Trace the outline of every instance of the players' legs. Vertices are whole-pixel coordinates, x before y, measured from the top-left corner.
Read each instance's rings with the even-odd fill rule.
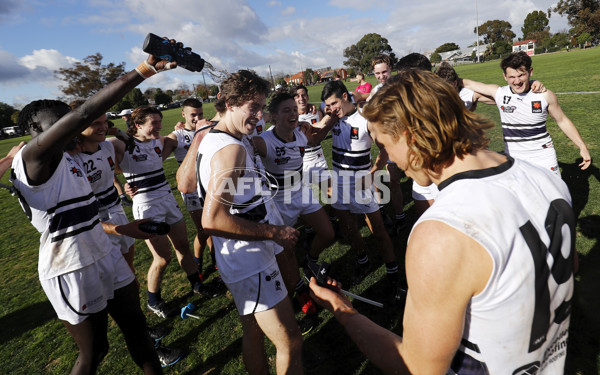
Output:
[[[387,263],[395,261],[396,259],[393,249],[393,244],[390,237],[385,229],[381,213],[378,209],[376,211],[366,214],[366,221],[369,228],[373,234],[377,243],[379,252],[381,253],[383,260]]]
[[[268,374],[269,369],[264,344],[264,334],[260,328],[253,314],[240,316],[243,331],[242,346],[242,351],[244,363],[249,374],[252,375],[257,374],[261,375]]]
[[[197,267],[192,257],[189,247],[187,236],[187,231],[185,221],[182,220],[177,223],[171,225],[171,229],[167,236],[171,242],[178,260],[181,267],[188,276],[198,272]]]
[[[333,209],[342,227],[343,232],[348,240],[350,244],[352,250],[358,255],[366,253],[366,246],[354,217],[352,215],[349,210]]]
[[[335,239],[335,235],[333,227],[328,216],[323,208],[318,209],[320,210],[304,215],[301,215],[301,219],[308,225],[313,228],[316,233],[309,251],[309,254],[312,258],[317,259],[322,251],[333,243]]]
[[[106,309],[87,317],[83,322],[76,324],[72,324],[64,320],[61,321],[75,341],[79,350],[79,354],[75,364],[71,370],[71,374],[91,374],[95,373],[99,364],[108,352],[107,327],[108,322]]]
[[[298,326],[295,320],[292,307],[289,299],[285,298],[271,309],[254,314],[254,318],[259,327],[275,346],[277,351],[276,358],[276,368],[278,374],[303,374],[302,357],[302,337]]]
[[[148,283],[148,291],[152,293],[159,293],[163,275],[165,270],[171,259],[171,249],[169,245],[169,241],[166,235],[158,236],[145,240],[147,245],[153,256],[153,260],[149,268],[147,277]]]
[[[124,336],[128,349],[133,360],[146,374],[162,374],[162,369],[155,350],[154,345],[148,334],[145,317],[141,310],[139,302],[139,292],[136,283],[133,282],[125,286],[114,291],[114,298],[108,301],[108,312],[118,325]]]
[[[128,252],[123,254],[123,256],[125,259],[128,265],[134,274],[135,274],[134,262],[135,252],[135,245],[131,245],[128,250]]]

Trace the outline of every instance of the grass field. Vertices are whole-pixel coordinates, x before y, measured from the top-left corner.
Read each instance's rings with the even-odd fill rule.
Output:
[[[581,159],[577,150],[551,119],[548,128],[554,139],[563,178],[569,187],[578,219],[577,248],[580,258],[580,271],[577,277],[566,373],[587,375],[600,373],[600,220],[600,173],[598,169],[600,130],[600,48],[537,56],[533,58],[534,76],[559,95],[559,101],[564,111],[577,126],[590,150],[594,164],[585,172],[576,167]],[[39,284],[37,270],[39,235],[28,222],[16,199],[4,189],[0,189],[0,228],[4,228],[0,240],[0,283],[4,285],[0,298],[0,374],[67,374],[76,358],[77,347],[56,317]],[[168,267],[163,283],[163,297],[175,306],[183,307],[189,301],[196,305],[200,320],[173,318],[163,321],[152,314],[147,314],[149,325],[170,327],[172,331],[163,341],[166,345],[184,348],[189,355],[182,361],[164,371],[171,374],[232,374],[245,373],[241,357],[241,327],[232,300],[226,295],[206,300],[188,296],[189,283],[174,260]],[[304,339],[308,351],[322,355],[324,361],[313,374],[376,374],[380,373],[357,349],[330,313],[321,311],[319,326]],[[114,323],[110,320],[109,337],[111,346],[109,353],[99,369],[100,374],[123,374],[140,373],[129,357],[121,335]],[[348,253],[349,245],[342,242],[328,248],[321,258],[333,263],[331,273],[342,280],[349,278],[355,255]],[[456,67],[460,76],[490,83],[504,84],[498,60],[481,64]],[[401,333],[400,313],[396,311],[382,311],[368,305],[355,303],[359,310],[380,324]],[[381,299],[380,286],[385,271],[382,265],[350,291],[376,300]],[[142,307],[146,305],[145,285],[147,268],[151,261],[151,256],[143,241],[137,241],[135,266],[142,289],[140,296]],[[164,111],[163,134],[168,134],[180,116],[180,109]],[[504,149],[499,125],[490,131],[491,148],[498,151]],[[175,187],[176,161],[170,158],[165,163],[165,171],[171,186]],[[405,198],[405,208],[410,216],[413,212],[408,179],[404,179],[402,186]],[[5,155],[12,146],[29,137],[0,140],[0,155]],[[381,265],[373,240],[363,228],[372,262]],[[394,240],[397,256],[402,260],[408,232]],[[479,105],[478,111],[499,122],[498,110],[494,107]],[[318,104],[322,85],[309,87],[311,102]],[[195,233],[189,215],[185,214],[191,242]],[[205,117],[209,118],[215,113],[211,103],[205,104]],[[272,362],[275,350],[269,344],[268,353]],[[323,145],[327,155],[331,143],[328,139]],[[348,82],[348,88],[353,90],[357,84]],[[181,196],[175,191],[175,196],[181,206]],[[5,175],[0,182],[7,184],[9,179]],[[117,126],[123,127],[122,120],[116,120]],[[205,267],[211,262],[206,256]]]

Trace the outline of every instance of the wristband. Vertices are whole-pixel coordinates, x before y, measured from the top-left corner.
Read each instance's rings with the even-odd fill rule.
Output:
[[[157,73],[157,71],[154,67],[147,63],[147,61],[144,61],[135,68],[135,70],[142,78],[146,79],[152,76]]]

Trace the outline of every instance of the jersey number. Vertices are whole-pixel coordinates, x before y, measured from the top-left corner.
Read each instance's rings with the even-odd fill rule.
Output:
[[[545,227],[550,240],[549,248],[544,244],[532,223],[528,221],[520,230],[531,252],[534,261],[535,273],[535,305],[529,347],[529,352],[537,350],[546,340],[546,336],[551,323],[559,324],[570,315],[572,299],[561,303],[554,311],[554,322],[550,321],[551,312],[550,308],[551,300],[549,283],[551,277],[558,286],[570,280],[573,272],[573,259],[575,248],[575,220],[573,212],[569,204],[564,199],[557,199],[550,204],[545,223]],[[567,258],[562,255],[562,247],[566,242],[570,246]],[[547,256],[550,256],[552,267],[548,266]]]
[[[86,174],[90,174],[92,172],[97,169],[94,165],[94,164],[93,160],[89,160],[89,161],[84,163],[84,167],[86,171]]]
[[[286,148],[284,147],[275,147],[276,151],[276,157],[285,156],[286,152]]]

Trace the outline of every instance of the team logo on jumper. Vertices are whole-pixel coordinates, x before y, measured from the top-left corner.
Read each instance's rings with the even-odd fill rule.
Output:
[[[509,103],[511,99],[511,97],[509,96],[504,96],[503,99],[503,104],[509,104]]]
[[[154,150],[157,154],[158,155],[160,156],[161,154],[161,150],[158,146],[154,148]]]
[[[261,125],[257,125],[256,127],[256,131],[259,136],[263,131],[263,126]]]
[[[311,124],[315,124],[317,121],[317,120],[313,118],[312,120],[311,118]]]
[[[532,101],[531,103],[532,109],[532,113],[542,113],[542,108],[541,101]]]
[[[112,171],[113,170],[115,169],[115,164],[111,156],[110,155],[107,159],[109,165]]]
[[[82,177],[83,175],[81,171],[81,170],[74,166],[69,170],[78,177]]]
[[[87,177],[89,182],[92,183],[94,183],[100,180],[102,175],[102,170],[99,170],[95,172]]]
[[[300,154],[303,158],[305,154],[305,147],[299,147]]]
[[[354,140],[358,140],[359,138],[359,132],[358,127],[351,127],[350,138]]]
[[[137,162],[147,161],[147,155],[145,154],[140,154],[138,155],[133,155],[132,158],[134,160]]]
[[[505,105],[501,106],[501,110],[505,113],[512,113],[516,110],[516,106],[503,106]]]

